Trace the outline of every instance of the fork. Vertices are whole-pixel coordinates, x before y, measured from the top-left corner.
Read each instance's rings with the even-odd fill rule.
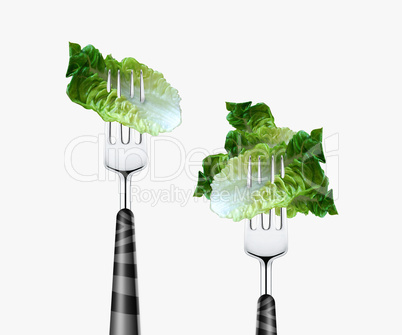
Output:
[[[134,216],[131,210],[131,175],[145,168],[148,160],[145,137],[140,133],[136,142],[135,137],[135,131],[120,124],[114,142],[113,140],[111,123],[107,121],[105,133],[105,158],[104,163],[106,168],[117,173],[120,180],[120,210],[117,214],[116,225],[114,261],[110,327],[110,335],[140,335],[139,309],[138,294],[134,220]],[[140,74],[139,102],[144,103],[145,97],[142,70]],[[121,97],[121,83],[120,70],[117,72],[117,96]],[[108,70],[107,89],[110,93],[112,87],[111,78],[111,71]],[[134,94],[133,70],[131,73],[130,94],[132,98]],[[127,134],[124,140],[123,131]]]
[[[250,256],[258,259],[260,263],[260,295],[257,306],[257,314],[256,335],[272,335],[277,334],[276,315],[275,301],[272,295],[272,266],[273,260],[286,254],[288,247],[287,216],[286,208],[280,208],[280,223],[279,228],[276,224],[275,219],[275,209],[270,210],[269,215],[259,214],[251,220],[246,220],[245,225],[245,252]],[[253,180],[252,175],[252,162],[250,157],[248,165],[247,182],[247,187],[251,188]],[[270,180],[273,184],[275,173],[275,158],[271,155],[270,174]],[[261,170],[261,157],[258,157],[258,171],[256,181],[260,184],[262,183]],[[281,177],[284,178],[285,174],[283,155],[281,158]],[[264,224],[268,217],[268,225]]]

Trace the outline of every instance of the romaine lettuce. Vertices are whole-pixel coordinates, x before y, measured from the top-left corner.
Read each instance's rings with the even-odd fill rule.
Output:
[[[237,129],[229,132],[226,138],[225,148],[228,153],[209,156],[203,160],[203,172],[199,171],[199,179],[194,195],[198,197],[204,195],[211,200],[211,209],[220,216],[238,221],[246,218],[250,219],[259,213],[268,213],[270,209],[283,207],[287,208],[288,217],[293,217],[298,213],[308,214],[310,212],[320,217],[324,216],[328,213],[332,215],[337,213],[333,198],[333,191],[328,189],[329,181],[319,163],[325,163],[325,159],[322,146],[322,129],[315,129],[309,134],[303,131],[294,132],[287,128],[276,128],[272,114],[268,106],[264,104],[251,105],[251,102],[237,104],[233,103],[226,103],[227,108],[230,112],[227,117],[230,124]],[[247,188],[247,174],[250,155],[252,163],[252,176],[256,181],[258,156],[260,157],[263,180],[261,184],[254,182],[251,188]],[[269,180],[271,155],[275,156],[275,167],[276,175],[273,183]],[[284,156],[285,178],[280,177],[280,156]]]
[[[67,89],[67,94],[72,101],[88,109],[93,109],[106,121],[116,121],[133,128],[142,133],[148,133],[152,135],[171,131],[181,123],[180,97],[177,90],[167,83],[162,74],[140,63],[133,58],[126,58],[119,62],[110,55],[104,58],[97,48],[89,45],[81,49],[80,45],[70,42],[69,47],[70,58],[66,77],[72,77]],[[116,87],[107,92],[107,70],[111,70],[112,85],[116,86],[118,69],[120,71],[121,79],[121,96],[118,98]],[[139,90],[141,69],[143,73],[145,102],[141,104]],[[134,75],[134,97],[130,98],[130,88],[131,70]]]

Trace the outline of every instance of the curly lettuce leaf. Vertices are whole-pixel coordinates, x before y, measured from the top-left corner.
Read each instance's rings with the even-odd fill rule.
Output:
[[[273,148],[261,143],[240,155],[229,160],[226,166],[215,177],[211,185],[211,209],[220,216],[238,221],[246,218],[251,220],[256,214],[268,213],[270,209],[284,207],[288,208],[288,218],[294,217],[298,212],[306,214],[310,212],[318,216],[322,217],[328,213],[333,214],[337,213],[333,200],[332,191],[328,190],[328,179],[321,167],[318,159],[313,155],[296,156],[296,158],[286,156],[286,145],[283,143]],[[285,176],[283,179],[278,172],[271,184],[270,176],[270,162],[272,154],[275,158],[275,171],[280,171],[280,157],[285,156]],[[247,174],[250,155],[252,163],[252,188],[247,188]],[[259,156],[261,161],[262,183],[257,183],[257,164]]]
[[[251,133],[240,130],[229,131],[226,137],[225,145],[225,149],[230,157],[235,157],[247,150],[251,149],[256,145],[260,143],[266,143],[269,147],[274,147],[282,142],[287,143],[291,140],[295,133],[288,128],[282,128],[262,126],[256,129],[255,132]]]
[[[194,193],[194,196],[200,197],[205,195],[207,199],[210,199],[210,195],[212,191],[211,184],[213,180],[215,175],[221,172],[221,171],[226,165],[230,157],[226,154],[217,154],[208,156],[203,160],[202,164],[203,168],[203,172],[199,171],[198,179],[198,183]]]
[[[152,69],[132,58],[126,58],[119,62],[110,55],[104,58],[97,48],[89,45],[81,49],[80,45],[70,42],[69,47],[70,57],[66,77],[72,77],[67,89],[67,94],[71,100],[87,109],[92,109],[100,115],[104,121],[111,122],[115,121],[135,129],[141,133],[148,133],[152,135],[171,131],[181,123],[180,97],[177,90],[168,83],[162,74]],[[140,103],[140,74],[141,70],[143,74],[145,98],[145,103]],[[120,70],[121,80],[121,96],[118,98],[116,87],[118,70]],[[111,71],[112,90],[107,92],[107,69]],[[130,88],[131,70],[134,75],[134,97],[130,98]]]
[[[220,169],[229,159],[237,156],[241,153],[252,148],[259,143],[265,143],[273,147],[283,142],[288,143],[295,133],[288,128],[279,128],[275,126],[274,119],[269,107],[266,104],[260,103],[253,106],[251,102],[239,103],[226,102],[226,107],[229,112],[227,118],[232,125],[238,129],[229,132],[226,137],[225,148],[227,154],[211,155],[204,159],[202,165],[204,170],[199,172],[197,185],[193,196],[200,197],[205,196],[210,199],[211,185],[214,175],[209,172],[215,168],[207,166],[216,164],[216,155],[223,161],[218,163]]]
[[[275,127],[274,118],[269,107],[263,103],[259,103],[255,105],[252,105],[252,102],[238,103],[226,102],[226,109],[230,112],[227,116],[227,120],[234,128],[250,133],[258,128],[263,126],[270,127]]]
[[[199,179],[194,196],[205,196],[211,200],[211,209],[222,217],[231,218],[236,221],[246,218],[250,218],[260,213],[268,213],[271,208],[287,207],[288,211],[288,217],[293,217],[298,213],[312,213],[320,217],[324,216],[328,213],[332,215],[337,213],[333,198],[333,191],[328,189],[328,179],[321,167],[320,163],[325,163],[325,158],[322,146],[322,128],[313,130],[310,134],[303,131],[294,132],[288,128],[279,128],[275,126],[273,117],[269,107],[264,104],[257,104],[255,110],[250,102],[240,104],[226,103],[229,111],[228,120],[237,129],[229,132],[226,138],[225,146],[226,154],[208,156],[203,162],[203,172],[199,171]],[[255,185],[250,189],[247,188],[247,167],[250,154],[254,163],[252,175],[256,174],[256,164],[259,155],[262,161],[263,175],[269,176],[270,167],[268,157],[274,154],[276,161],[275,171],[280,171],[279,164],[280,155],[284,157],[286,175],[284,179],[276,174],[274,185],[269,182]],[[215,159],[219,155],[219,162]]]

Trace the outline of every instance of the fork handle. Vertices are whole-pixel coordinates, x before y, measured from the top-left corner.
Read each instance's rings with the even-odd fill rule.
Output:
[[[137,282],[137,270],[135,250],[134,216],[130,209],[124,208],[117,213],[116,226],[113,279],[110,328],[110,335],[140,335],[139,312],[139,308]]]
[[[257,316],[256,335],[277,335],[276,320],[276,315],[275,300],[271,295],[267,294],[262,294],[258,300],[257,309]]]

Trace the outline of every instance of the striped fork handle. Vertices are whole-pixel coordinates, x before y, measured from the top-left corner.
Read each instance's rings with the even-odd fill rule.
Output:
[[[115,250],[113,277],[112,302],[111,309],[110,335],[140,335],[139,312],[139,308],[137,282],[137,270],[135,250],[134,216],[130,209],[122,209],[117,213],[116,227]]]
[[[257,318],[256,335],[277,335],[276,320],[276,313],[275,302],[272,296],[268,294],[264,294],[259,297],[257,308]]]

